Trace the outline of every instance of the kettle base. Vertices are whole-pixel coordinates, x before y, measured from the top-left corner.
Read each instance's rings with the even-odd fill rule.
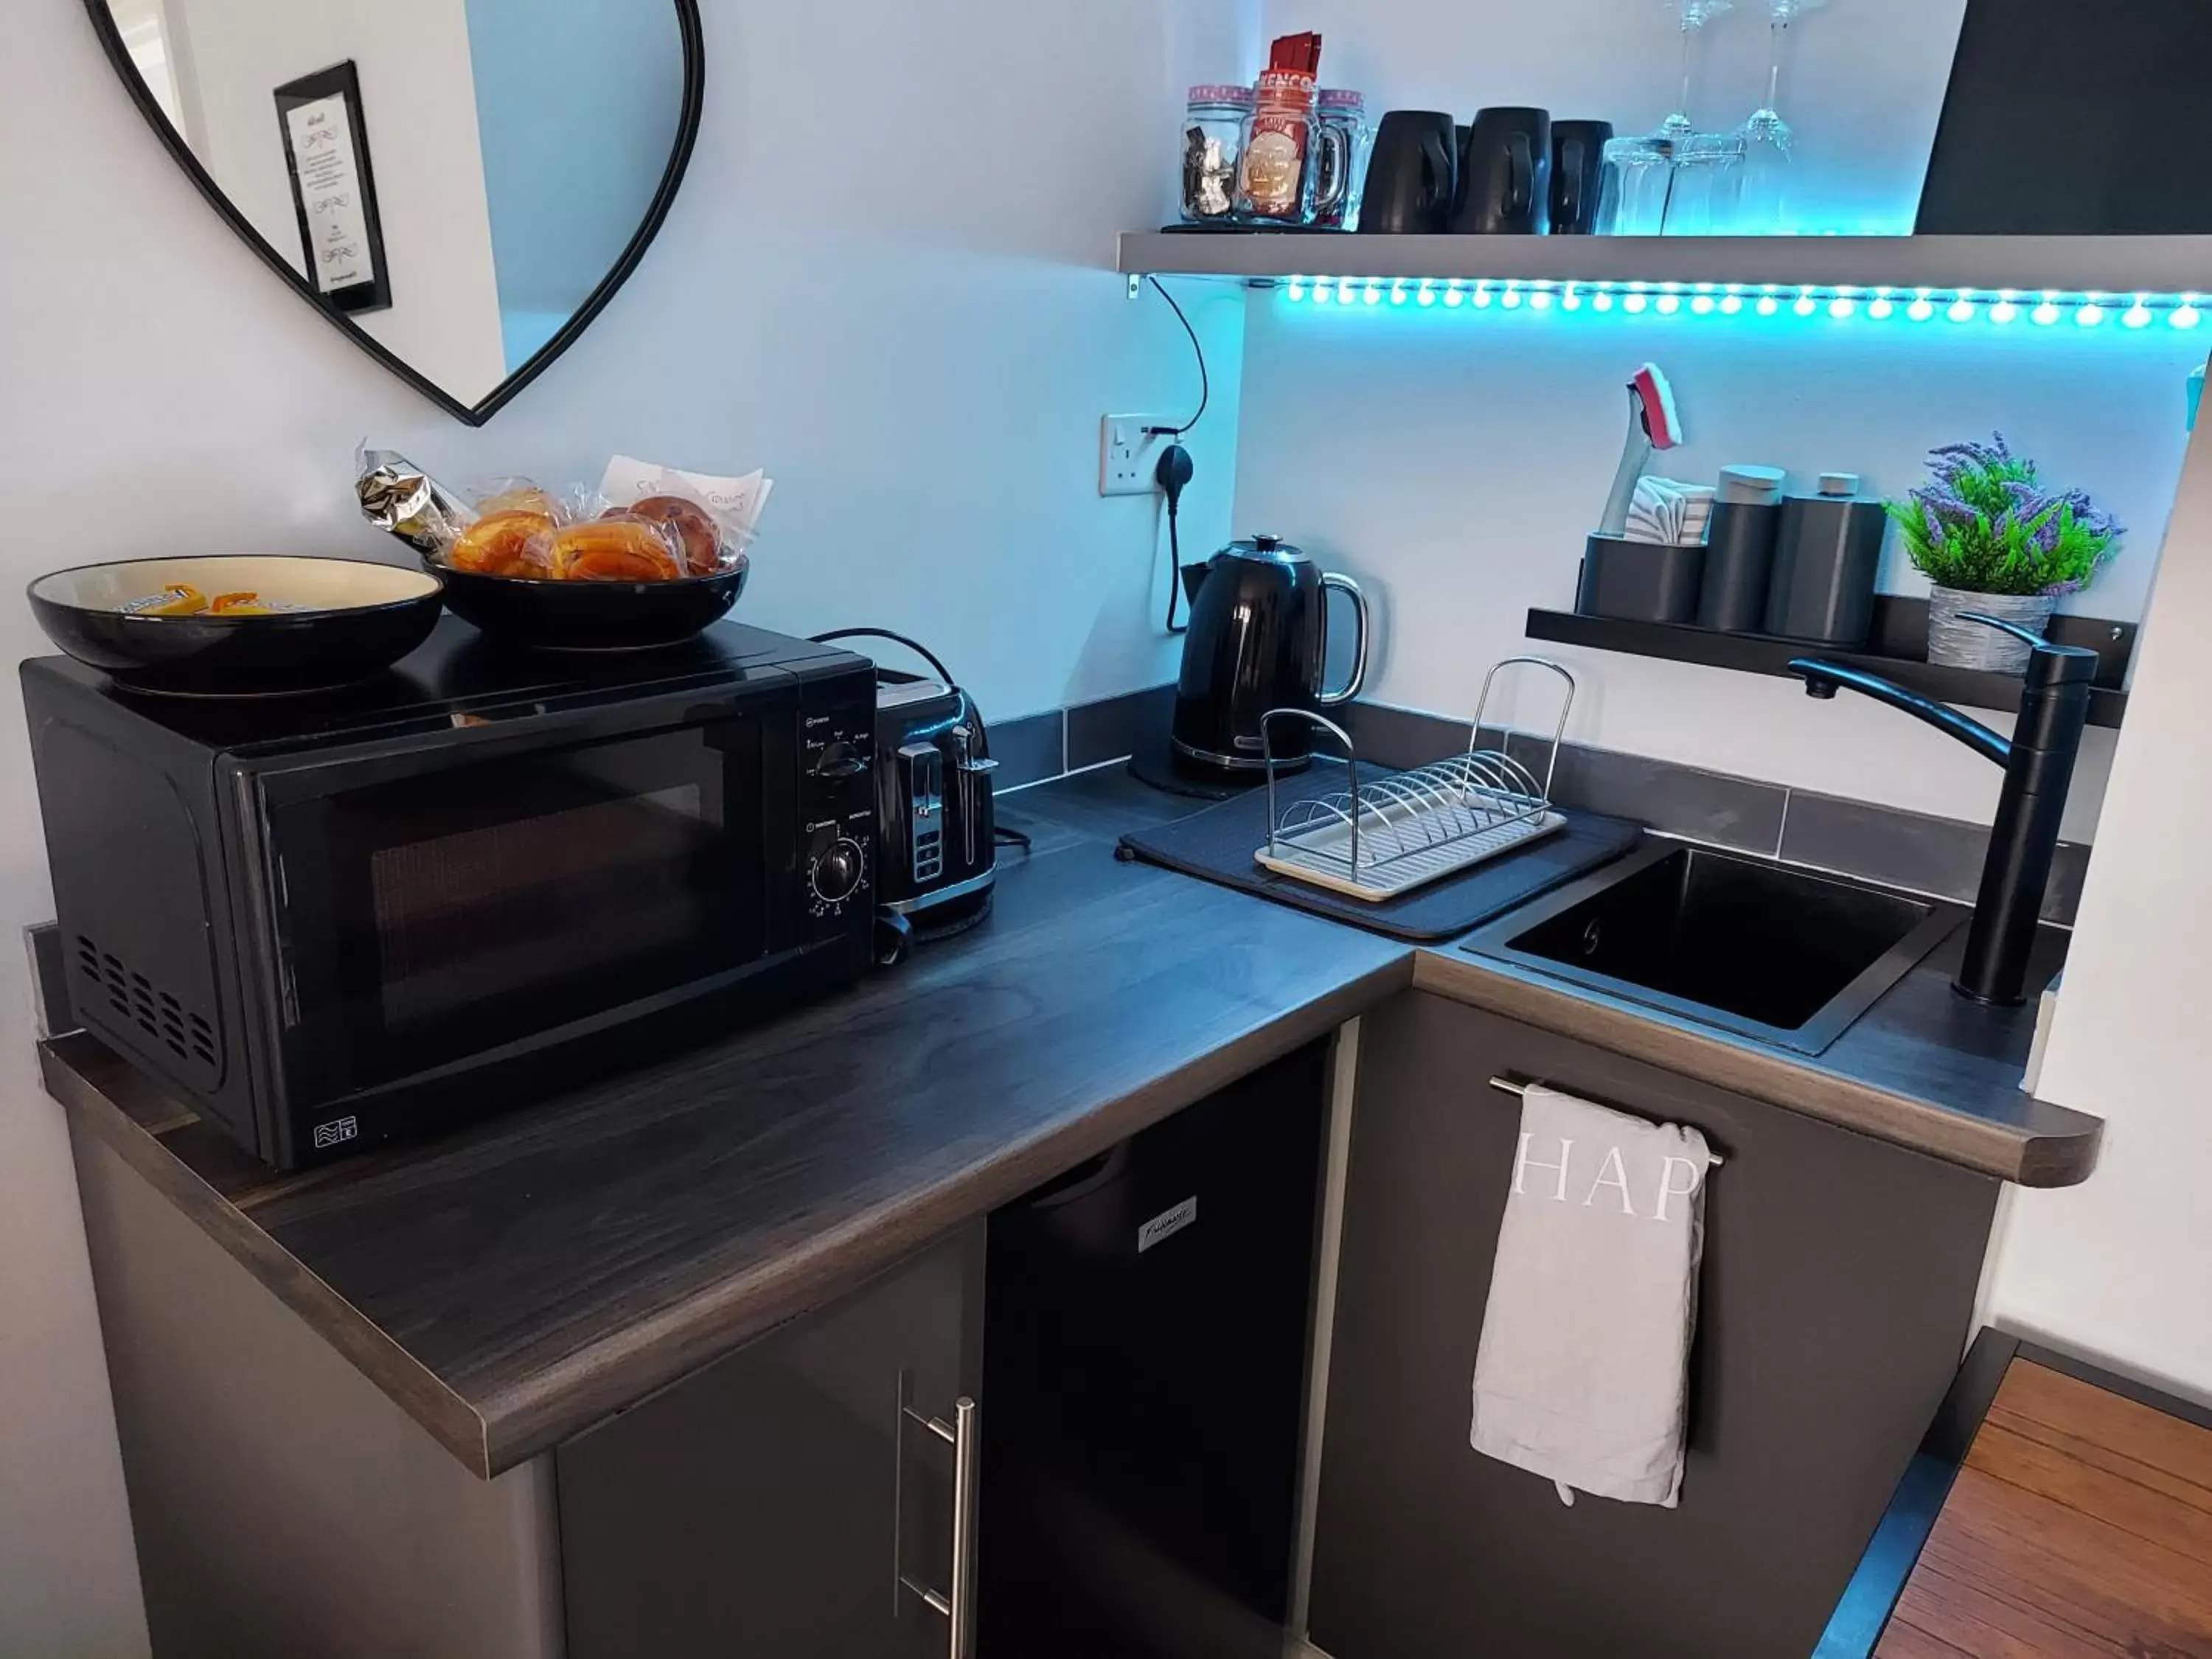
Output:
[[[1170,738],[1176,763],[1204,774],[1263,780],[1268,769],[1268,761],[1262,757],[1224,755],[1189,745],[1179,738]],[[1273,768],[1279,777],[1304,771],[1311,763],[1310,752],[1295,757],[1276,755]]]
[[[1166,793],[1196,800],[1218,801],[1235,798],[1264,783],[1265,772],[1243,773],[1203,764],[1179,754],[1166,732],[1161,731],[1139,738],[1127,764],[1130,774],[1139,781]]]

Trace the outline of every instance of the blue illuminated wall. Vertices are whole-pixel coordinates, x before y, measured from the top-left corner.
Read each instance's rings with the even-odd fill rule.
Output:
[[[466,0],[465,9],[507,362],[518,368],[562,325],[613,266],[638,228],[668,161],[681,112],[683,54],[675,12],[666,5],[638,6],[629,0],[562,0],[559,27],[548,27],[538,0]]]
[[[1529,608],[1571,609],[1583,541],[1599,515],[1629,418],[1625,382],[1643,362],[1657,362],[1673,380],[1687,442],[1653,463],[1660,475],[1705,483],[1732,462],[1783,466],[1801,491],[1827,470],[1860,473],[1868,495],[1898,495],[1918,483],[1930,447],[2002,430],[2060,486],[2081,486],[2117,512],[2130,532],[2107,577],[2069,608],[2129,620],[2142,614],[2186,445],[2187,380],[2212,340],[2189,295],[2105,296],[1738,289],[1431,285],[1354,282],[1249,294],[1236,514],[1240,532],[1277,532],[1359,579],[1377,606],[1381,645],[1370,688],[1383,700],[1444,713],[1470,712],[1489,664],[1524,650]],[[1581,678],[1574,732],[1583,742],[1951,817],[1987,819],[1998,772],[1872,703],[1813,703],[1788,683],[1653,659],[1545,646]],[[2069,830],[2092,833],[2111,737],[2093,733]],[[1892,592],[1926,591],[1892,544],[1881,577]]]
[[[1324,33],[1324,80],[1365,91],[1370,109],[1447,109],[1462,121],[1484,105],[1539,105],[1561,118],[1604,118],[1625,133],[1649,132],[1671,108],[1677,93],[1678,36],[1668,0],[1266,0],[1267,31],[1317,30]],[[1830,0],[1800,20],[1779,106],[1796,131],[1798,181],[1790,218],[1799,234],[1893,234],[1911,230],[1966,0]],[[1735,127],[1764,99],[1769,38],[1765,0],[1739,0],[1705,34],[1690,113],[1709,131]]]

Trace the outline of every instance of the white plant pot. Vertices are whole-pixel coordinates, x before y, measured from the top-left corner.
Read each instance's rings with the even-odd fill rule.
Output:
[[[2045,633],[2056,607],[2056,598],[2045,595],[2001,595],[1973,592],[1936,586],[1930,595],[1928,659],[1931,665],[2018,675],[2025,672],[2033,647],[2002,630],[1961,619],[1963,614],[1978,613],[2015,623],[2039,635]]]

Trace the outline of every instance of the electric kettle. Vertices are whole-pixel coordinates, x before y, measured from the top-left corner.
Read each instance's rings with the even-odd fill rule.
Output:
[[[1261,718],[1276,708],[1320,709],[1347,702],[1362,690],[1367,666],[1370,627],[1368,608],[1358,586],[1346,576],[1322,573],[1306,552],[1267,534],[1222,549],[1208,563],[1186,566],[1181,573],[1192,606],[1170,731],[1178,759],[1234,773],[1264,770]],[[1349,598],[1356,623],[1352,667],[1340,689],[1325,690],[1328,593],[1334,589]],[[1310,760],[1314,728],[1304,721],[1277,721],[1268,735],[1277,761],[1294,769]]]

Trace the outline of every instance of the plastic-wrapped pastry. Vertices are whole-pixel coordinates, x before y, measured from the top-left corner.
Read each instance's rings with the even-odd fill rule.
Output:
[[[582,580],[650,581],[676,580],[686,574],[672,532],[647,520],[626,514],[612,514],[595,521],[573,525],[559,532],[554,539],[552,574],[560,579]]]
[[[477,512],[483,518],[509,512],[533,513],[556,521],[562,514],[553,495],[528,478],[501,479],[496,491],[478,499]]]
[[[724,567],[722,532],[714,518],[702,505],[678,495],[661,495],[646,497],[629,509],[612,509],[604,517],[635,516],[663,526],[679,541],[688,574],[696,576],[713,574]]]
[[[356,493],[363,514],[372,524],[400,538],[420,553],[442,554],[472,516],[457,496],[395,452],[368,450],[365,446],[356,453]]]
[[[248,591],[219,594],[208,603],[208,614],[230,616],[268,616],[276,614],[277,607],[271,603],[263,600],[258,592]]]
[[[507,576],[544,576],[550,572],[554,564],[556,528],[551,515],[526,510],[495,513],[482,519],[459,537],[447,556],[447,562],[456,570]]]

